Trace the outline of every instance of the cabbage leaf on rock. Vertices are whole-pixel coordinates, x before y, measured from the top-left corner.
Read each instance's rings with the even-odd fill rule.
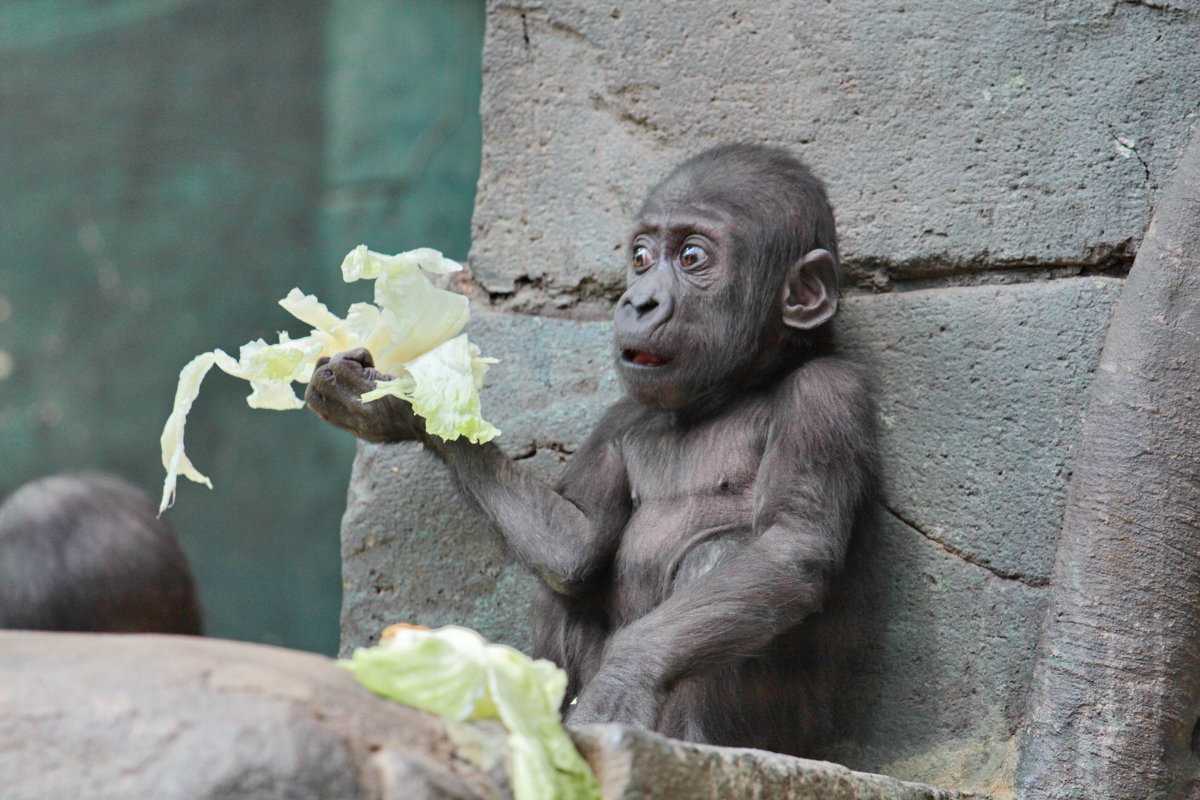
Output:
[[[396,631],[378,647],[358,648],[350,659],[341,661],[365,687],[382,696],[453,720],[498,719],[507,727],[512,758],[512,781],[515,800],[599,800],[599,784],[562,726],[559,715],[567,684],[566,673],[547,660],[533,660],[511,647],[486,642],[476,631],[449,625],[433,631],[406,627]]]
[[[461,333],[469,318],[469,303],[465,296],[433,286],[426,274],[446,275],[462,267],[429,247],[389,256],[373,252],[361,244],[347,255],[340,268],[345,282],[374,279],[374,303],[353,303],[344,319],[337,316],[315,297],[294,287],[279,305],[313,329],[308,336],[294,339],[282,331],[275,345],[260,339],[241,346],[237,360],[220,349],[197,356],[181,370],[173,408],[161,435],[162,462],[167,474],[159,513],[173,504],[179,474],[212,488],[211,481],[193,466],[184,451],[184,431],[188,412],[197,397],[202,380],[213,366],[250,382],[252,390],[246,401],[253,408],[284,410],[305,407],[291,384],[310,382],[317,359],[364,346],[371,352],[377,369],[395,379],[379,382],[376,389],[363,395],[363,403],[391,395],[412,403],[415,413],[424,418],[428,433],[449,441],[462,436],[475,443],[490,441],[501,432],[481,417],[479,393],[488,367],[495,359],[481,358],[479,349]]]

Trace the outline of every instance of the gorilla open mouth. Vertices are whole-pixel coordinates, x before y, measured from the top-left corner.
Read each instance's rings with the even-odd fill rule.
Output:
[[[672,360],[670,357],[661,355],[647,351],[632,349],[624,349],[622,352],[622,361],[636,365],[646,367],[652,367],[663,366],[667,364]]]

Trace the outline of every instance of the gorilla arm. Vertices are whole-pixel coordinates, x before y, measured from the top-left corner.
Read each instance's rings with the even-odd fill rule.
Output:
[[[447,442],[428,434],[408,403],[392,396],[362,404],[360,396],[388,377],[375,369],[370,354],[363,348],[320,361],[306,392],[306,403],[318,416],[368,442],[419,441],[446,464],[457,486],[498,530],[512,552],[556,593],[569,595],[580,592],[613,551],[630,513],[628,482],[613,433],[614,422],[606,418],[572,460],[558,492],[519,469],[495,444],[474,445],[462,439]]]

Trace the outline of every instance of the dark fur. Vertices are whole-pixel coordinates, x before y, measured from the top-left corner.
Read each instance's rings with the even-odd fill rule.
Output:
[[[783,281],[812,250],[837,251],[831,211],[820,182],[783,150],[736,144],[708,151],[680,166],[649,194],[630,242],[658,254],[651,268],[628,271],[629,286],[614,315],[618,367],[631,397],[610,408],[552,491],[519,471],[497,448],[429,438],[403,402],[362,405],[356,398],[379,377],[365,351],[342,355],[318,368],[308,392],[309,405],[325,419],[374,441],[421,440],[448,465],[459,487],[500,531],[516,556],[542,578],[546,588],[535,614],[537,653],[565,666],[578,699],[567,715],[571,723],[621,721],[697,741],[812,755],[829,730],[829,695],[845,642],[846,586],[839,580],[851,541],[865,530],[877,481],[874,408],[862,368],[832,355],[828,322],[800,328],[783,322]],[[638,366],[628,355],[642,350],[673,357],[665,366]],[[685,270],[680,254],[690,243],[708,255],[698,268]]]
[[[144,493],[118,478],[103,475],[76,474],[47,477],[22,486],[0,506],[0,628],[84,632],[144,632],[200,634],[201,618],[191,574],[184,555],[167,521],[156,518],[154,505]]]

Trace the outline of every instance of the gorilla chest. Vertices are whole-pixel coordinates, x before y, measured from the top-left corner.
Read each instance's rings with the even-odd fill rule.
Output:
[[[685,431],[667,430],[645,432],[637,442],[625,448],[625,464],[630,484],[633,510],[617,550],[614,575],[618,624],[638,618],[667,598],[673,591],[702,577],[744,543],[752,533],[755,483],[763,452],[765,435],[752,413],[738,418],[723,418],[707,425]]]

